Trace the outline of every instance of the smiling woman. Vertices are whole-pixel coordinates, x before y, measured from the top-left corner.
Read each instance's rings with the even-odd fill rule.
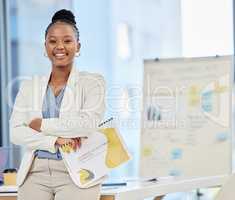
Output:
[[[68,12],[65,16],[60,16],[63,14],[63,10],[61,11],[60,11],[53,17],[52,22],[47,28],[45,38],[46,38],[45,45],[48,57],[49,57],[52,63],[53,67],[65,67],[69,70],[72,66],[75,53],[77,53],[80,51],[80,47],[79,34],[74,17],[71,12],[71,17]]]
[[[79,53],[80,49],[79,31],[76,25],[75,17],[71,11],[63,9],[55,13],[50,24],[47,27],[45,35],[45,47],[47,55],[51,63],[51,72],[48,76],[44,77],[35,76],[32,80],[25,81],[22,85],[17,95],[10,122],[10,136],[13,143],[24,146],[27,149],[19,170],[17,180],[18,187],[18,200],[45,200],[82,199],[97,200],[100,195],[100,187],[104,178],[101,179],[91,187],[81,189],[73,182],[67,169],[64,163],[58,147],[65,145],[69,145],[75,149],[80,148],[82,139],[98,129],[98,125],[102,120],[105,111],[104,98],[105,91],[104,80],[101,75],[87,72],[78,72],[74,65],[74,57]]]
[[[64,86],[67,80],[69,72],[70,72],[73,65],[75,54],[79,53],[80,49],[79,32],[76,26],[76,22],[73,15],[70,11],[62,10],[59,11],[53,16],[51,24],[50,23],[48,27],[45,34],[45,46],[47,55],[51,61],[52,65],[52,73],[50,81],[50,85],[53,89],[54,94],[57,96],[59,92]]]

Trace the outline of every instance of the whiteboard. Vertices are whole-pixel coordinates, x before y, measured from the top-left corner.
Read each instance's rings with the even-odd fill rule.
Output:
[[[231,174],[232,168],[232,137],[231,120],[232,108],[231,104],[232,92],[232,57],[228,56],[223,57],[193,58],[150,60],[145,60],[144,65],[143,104],[142,115],[142,123],[141,128],[139,169],[140,177],[147,178],[152,178],[165,176],[190,177],[197,177],[223,175]]]

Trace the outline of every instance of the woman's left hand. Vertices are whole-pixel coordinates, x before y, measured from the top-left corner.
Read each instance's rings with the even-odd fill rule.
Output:
[[[39,132],[41,132],[41,127],[42,119],[40,118],[36,118],[32,120],[28,126],[33,129]]]

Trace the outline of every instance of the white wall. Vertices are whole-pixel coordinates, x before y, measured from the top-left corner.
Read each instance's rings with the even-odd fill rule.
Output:
[[[109,78],[109,70],[111,70],[110,61],[110,55],[109,26],[110,17],[109,14],[109,0],[101,0],[97,1],[91,0],[73,0],[73,5],[78,24],[79,32],[80,30],[81,50],[81,56],[77,60],[77,65],[79,69],[88,71],[92,72],[96,72],[100,73],[104,75],[106,80]]]
[[[143,59],[152,59],[158,57],[178,57],[182,55],[181,25],[181,9],[180,0],[149,0],[145,1],[139,0],[113,0],[111,3],[110,15],[111,19],[111,32],[112,58],[113,76],[118,79],[125,79],[132,83],[134,78],[134,81],[139,83],[142,78],[141,72],[143,65]],[[125,23],[130,27],[131,57],[127,60],[123,60],[118,57],[117,48],[118,48],[117,37],[118,27],[120,23]],[[130,79],[129,74],[130,71],[136,71],[135,76]]]
[[[18,29],[17,37],[18,46],[18,50],[19,66],[12,66],[19,69],[19,76],[29,76],[35,74],[44,74],[50,70],[51,65],[48,58],[44,57],[45,48],[44,47],[44,37],[45,31],[50,22],[53,15],[56,11],[62,8],[71,9],[71,0],[66,1],[51,0],[53,1],[28,0],[22,1],[16,0],[17,16],[17,20],[15,25]]]
[[[189,56],[187,57],[196,56],[205,56],[224,55],[233,53],[233,14],[232,8],[233,10],[232,0],[182,0],[181,8],[182,12],[182,27],[183,49],[183,56]]]
[[[159,57],[178,57],[182,55],[181,24],[181,10],[180,0],[112,0],[110,3],[110,47],[111,69],[110,74],[112,78],[112,84],[121,89],[116,89],[116,94],[123,98],[116,102],[112,102],[112,106],[124,105],[120,111],[111,113],[114,116],[119,118],[120,125],[120,129],[133,155],[133,159],[127,166],[125,165],[119,169],[116,175],[122,171],[122,175],[132,176],[137,174],[139,145],[138,142],[140,131],[140,115],[141,103],[143,70],[143,63],[144,59],[153,59]],[[128,41],[127,48],[129,46],[130,54],[126,59],[119,55],[120,42],[125,46],[126,38],[124,38],[122,42],[118,34],[120,30],[119,29],[124,23],[128,28]],[[128,108],[131,107],[131,112],[128,113]]]

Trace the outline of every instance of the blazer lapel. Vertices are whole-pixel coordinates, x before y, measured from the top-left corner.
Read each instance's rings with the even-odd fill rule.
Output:
[[[46,91],[48,84],[51,74],[51,71],[50,73],[46,74],[48,75],[42,76],[41,80],[40,91],[39,105],[39,109],[40,111],[42,116],[42,110],[43,102],[46,92]]]
[[[71,114],[69,113],[72,111],[73,111],[75,104],[76,91],[75,87],[78,80],[79,75],[78,70],[76,70],[75,66],[73,66],[70,73],[67,83],[64,93],[64,95],[61,103],[60,112],[60,117],[65,117]]]

